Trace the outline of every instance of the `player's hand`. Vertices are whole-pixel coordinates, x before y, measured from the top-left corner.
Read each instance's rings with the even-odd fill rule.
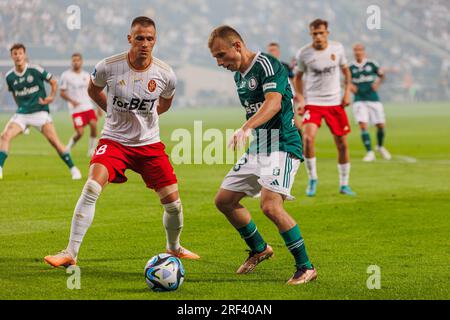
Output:
[[[345,107],[349,106],[350,104],[350,95],[349,93],[345,93],[342,100],[342,106]]]
[[[50,96],[49,96],[44,99],[43,99],[40,97],[38,101],[39,104],[42,105],[46,105],[52,103],[54,101],[54,97]]]
[[[248,138],[251,134],[251,130],[249,129],[245,129],[241,128],[236,131],[235,131],[230,140],[228,144],[228,148],[235,150],[241,149],[242,148],[246,145]]]
[[[303,116],[303,115],[305,112],[305,101],[303,97],[296,97],[298,96],[294,97],[294,108],[296,109],[299,116]]]
[[[371,86],[372,90],[377,91],[378,91],[379,87],[380,87],[380,83],[379,81],[375,81]]]
[[[73,100],[71,102],[74,108],[80,105],[81,104],[77,101]]]

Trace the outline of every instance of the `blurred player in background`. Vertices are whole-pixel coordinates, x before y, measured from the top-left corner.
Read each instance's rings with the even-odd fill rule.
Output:
[[[323,117],[333,136],[338,152],[339,193],[349,195],[356,195],[349,186],[350,164],[347,135],[350,131],[350,125],[344,108],[350,104],[350,98],[351,74],[347,64],[344,48],[340,42],[328,41],[328,21],[317,19],[310,23],[310,34],[312,38],[312,43],[300,49],[297,54],[297,67],[294,82],[299,114],[303,116],[302,124],[305,149],[305,161],[309,179],[306,191],[307,196],[315,196],[318,180],[315,150],[315,139],[322,122]],[[340,76],[340,70],[343,74],[345,83],[343,96],[341,95]]]
[[[177,181],[173,168],[165,152],[165,145],[161,142],[159,132],[159,115],[167,111],[171,106],[175,91],[176,77],[171,67],[151,54],[156,42],[156,26],[152,19],[145,17],[138,17],[133,20],[128,38],[130,46],[129,51],[105,59],[99,62],[92,73],[88,91],[90,96],[107,114],[102,135],[91,162],[89,177],[83,189],[74,211],[68,247],[56,255],[44,257],[45,261],[54,267],[76,265],[80,246],[84,237],[94,218],[96,201],[108,183],[123,183],[127,181],[125,170],[130,169],[140,174],[147,187],[156,191],[164,208],[163,223],[166,230],[167,252],[180,258],[199,259],[198,255],[180,246],[180,236],[183,225],[183,216],[182,205],[179,195]],[[102,90],[108,87],[107,96]]]
[[[20,134],[25,132],[28,127],[31,126],[39,130],[56,150],[64,162],[69,167],[73,180],[78,180],[82,178],[80,172],[71,159],[70,153],[65,150],[65,146],[61,143],[56,132],[52,119],[49,113],[49,104],[54,101],[57,90],[57,82],[52,75],[41,67],[27,62],[26,48],[23,44],[17,43],[12,46],[10,51],[14,66],[6,75],[6,79],[8,90],[12,93],[18,108],[15,114],[9,121],[1,135],[0,152],[0,180],[3,176],[3,167],[8,154],[11,141]],[[51,86],[51,93],[47,96],[44,82],[48,82]]]
[[[362,160],[368,162],[375,161],[376,157],[372,147],[371,139],[368,130],[369,123],[377,127],[377,143],[376,150],[379,152],[383,159],[390,160],[391,156],[387,149],[383,146],[385,134],[385,117],[384,108],[380,100],[377,92],[381,84],[385,79],[385,75],[376,62],[367,59],[364,45],[360,43],[356,43],[353,47],[353,51],[355,60],[350,66],[350,70],[352,75],[352,83],[351,90],[354,94],[353,110],[355,118],[359,125],[361,132],[362,141],[367,151],[366,155]]]
[[[249,149],[225,177],[215,199],[216,206],[236,229],[250,248],[249,256],[237,270],[238,275],[251,272],[259,263],[273,256],[273,249],[264,240],[258,230],[249,212],[240,202],[246,196],[261,196],[260,206],[263,212],[277,227],[288,249],[295,258],[296,270],[287,283],[291,285],[302,284],[317,279],[317,273],[310,261],[297,223],[284,208],[284,201],[294,199],[291,195],[291,190],[298,167],[303,159],[301,138],[294,124],[294,117],[291,88],[288,82],[288,72],[278,59],[260,52],[256,53],[248,50],[242,38],[237,31],[228,26],[221,26],[212,31],[208,43],[209,48],[218,65],[235,73],[234,78],[241,103],[245,109],[247,121],[233,134],[229,145],[235,149],[245,146],[253,129],[256,137],[252,142]]]
[[[60,96],[68,102],[69,111],[72,116],[73,124],[75,129],[75,133],[71,138],[66,148],[67,152],[70,152],[71,148],[80,140],[83,135],[85,126],[89,125],[90,129],[90,134],[88,150],[88,156],[92,156],[95,150],[97,139],[97,117],[92,100],[90,98],[87,91],[90,78],[90,74],[82,69],[83,60],[80,53],[74,53],[72,56],[72,68],[62,73],[60,80]]]
[[[282,64],[286,69],[288,73],[288,78],[290,83],[292,83],[294,76],[293,68],[287,63],[280,60],[281,58],[281,53],[280,46],[279,44],[275,42],[272,42],[267,45],[267,52],[271,55],[278,59],[279,59]]]

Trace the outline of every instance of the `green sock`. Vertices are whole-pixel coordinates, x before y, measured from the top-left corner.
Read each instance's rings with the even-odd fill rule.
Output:
[[[385,133],[384,128],[378,128],[377,133],[377,142],[379,147],[382,147],[384,142]]]
[[[371,141],[370,135],[368,131],[364,130],[362,131],[361,132],[361,136],[363,143],[365,147],[368,152],[372,150]]]
[[[0,151],[0,167],[3,167],[4,165],[4,163],[5,161],[8,156],[8,154],[6,152],[2,151]]]
[[[307,255],[306,249],[304,243],[304,241],[301,235],[300,230],[298,224],[291,229],[281,234],[284,240],[286,245],[291,253],[294,257],[296,262],[296,266],[299,267],[305,266],[308,268],[312,268],[312,265]]]
[[[249,224],[241,228],[237,229],[241,236],[245,241],[252,251],[259,253],[265,250],[267,245],[258,231],[257,227],[256,226],[253,221],[252,219]]]
[[[64,153],[60,155],[61,158],[69,168],[70,169],[75,166],[74,165],[74,164],[71,158],[70,153]]]

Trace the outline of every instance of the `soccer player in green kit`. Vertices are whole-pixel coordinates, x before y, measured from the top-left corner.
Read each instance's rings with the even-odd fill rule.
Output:
[[[263,239],[246,208],[239,202],[246,196],[261,196],[260,206],[265,215],[276,225],[288,248],[294,257],[297,269],[287,283],[293,285],[305,283],[317,279],[317,273],[310,261],[297,223],[284,209],[284,200],[294,200],[290,193],[297,170],[302,160],[302,142],[294,122],[294,115],[292,103],[292,93],[288,80],[288,72],[278,59],[260,52],[256,53],[249,50],[238,32],[229,26],[220,26],[211,33],[208,43],[209,48],[218,65],[236,73],[234,78],[241,103],[245,109],[247,121],[235,132],[230,141],[229,146],[235,149],[245,146],[252,131],[256,133],[256,139],[252,141],[249,149],[226,176],[215,199],[216,206],[237,230],[251,250],[248,258],[237,270],[238,274],[249,273],[262,261],[273,256],[273,249]]]
[[[9,121],[1,135],[0,150],[0,179],[3,179],[3,167],[9,151],[10,141],[23,132],[30,126],[32,126],[40,130],[50,143],[56,150],[62,159],[69,168],[73,179],[77,180],[81,179],[81,174],[77,167],[73,164],[70,154],[65,152],[65,147],[60,141],[58,137],[49,112],[49,104],[53,102],[57,91],[57,82],[52,75],[39,66],[27,63],[26,49],[24,45],[19,43],[12,46],[10,50],[11,56],[15,66],[6,74],[6,80],[9,91],[11,91],[18,106],[16,113]],[[51,94],[47,96],[44,85],[44,81],[49,82],[51,86]]]
[[[391,156],[387,149],[383,146],[385,133],[385,116],[384,109],[377,92],[379,87],[385,78],[385,75],[376,62],[367,59],[364,45],[360,43],[356,43],[353,47],[354,56],[356,61],[351,64],[349,68],[352,74],[352,84],[351,89],[354,94],[353,110],[355,118],[359,125],[361,132],[362,141],[367,151],[366,155],[362,160],[368,162],[375,161],[376,157],[372,147],[370,136],[367,125],[372,124],[377,127],[377,146],[376,148],[384,160],[390,160]]]

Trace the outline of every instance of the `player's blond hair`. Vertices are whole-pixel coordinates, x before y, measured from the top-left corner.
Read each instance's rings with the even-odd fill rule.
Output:
[[[214,29],[211,33],[208,42],[208,47],[211,48],[214,41],[218,38],[226,40],[229,42],[230,46],[237,40],[241,41],[243,44],[244,42],[240,34],[233,28],[227,25],[223,25]]]

